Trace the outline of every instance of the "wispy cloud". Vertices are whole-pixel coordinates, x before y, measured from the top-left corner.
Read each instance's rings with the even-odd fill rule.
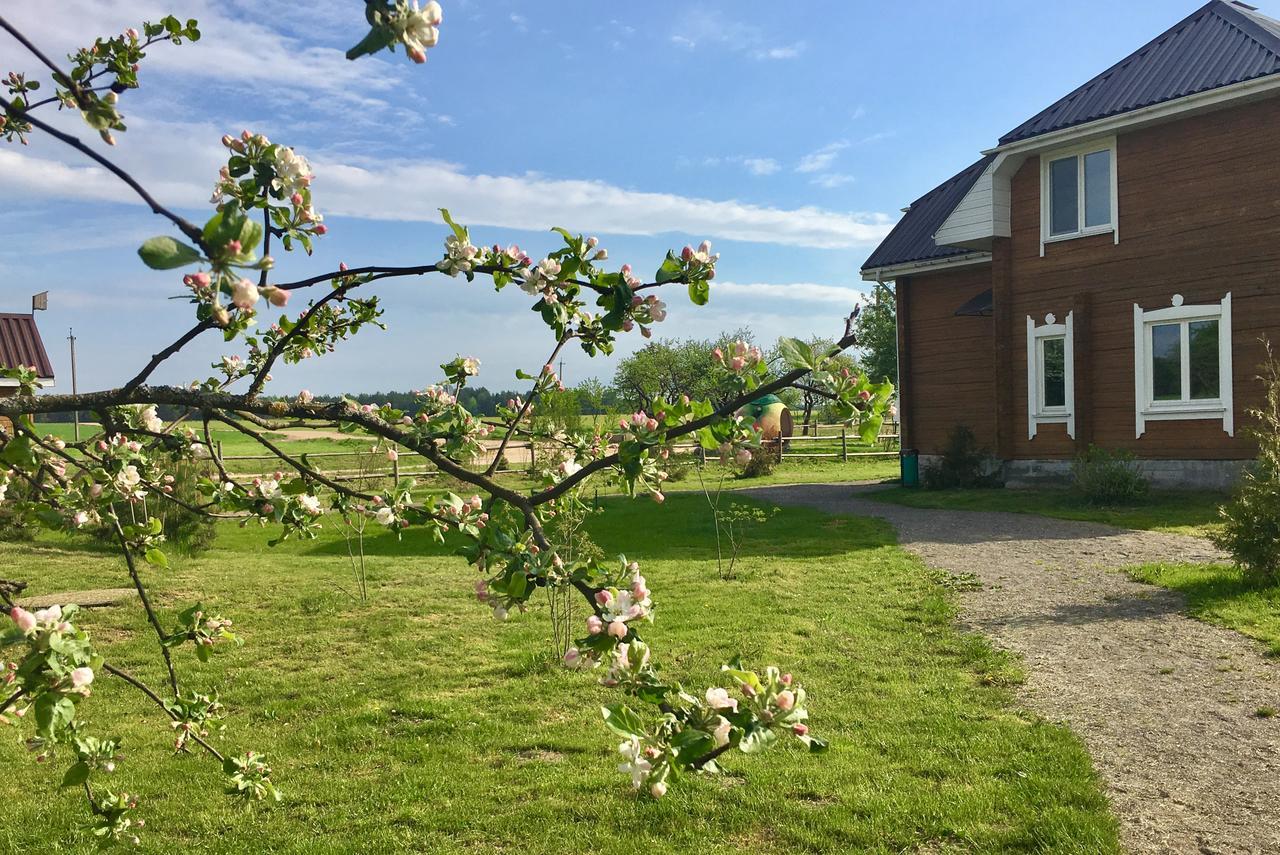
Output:
[[[374,220],[439,222],[438,207],[449,207],[459,218],[472,224],[541,231],[551,225],[623,235],[681,234],[768,244],[822,248],[864,247],[883,238],[893,223],[885,214],[842,213],[813,207],[784,208],[637,190],[594,179],[554,178],[533,174],[474,174],[453,163],[418,160],[372,161],[314,153],[316,205],[327,214]],[[222,155],[215,127],[150,121],[139,125],[149,144],[113,154],[166,204],[204,207]],[[49,197],[137,203],[122,184],[101,169],[11,150],[0,150],[0,196],[12,199]]]
[[[826,145],[802,157],[794,170],[799,173],[812,173],[825,171],[834,163],[841,151],[849,147],[849,143],[845,141],[837,141]]]
[[[816,186],[826,189],[832,189],[855,182],[856,178],[852,175],[844,173],[825,173],[817,175],[809,182]]]
[[[695,48],[697,43],[693,40],[687,37],[678,34],[670,36],[670,41],[677,46],[682,48],[689,49]]]
[[[749,158],[744,158],[742,162],[747,171],[754,175],[761,176],[770,175],[778,172],[781,168],[780,164],[775,159],[769,158],[763,158],[751,157]]]
[[[800,41],[789,45],[777,46],[765,49],[756,50],[753,55],[756,59],[767,60],[782,60],[793,59],[800,56],[807,48],[806,42]]]
[[[858,289],[850,287],[803,282],[791,283],[740,283],[725,281],[712,282],[712,296],[729,295],[736,297],[783,300],[800,300],[812,302],[837,304],[852,309],[854,305],[867,302],[867,295]]]
[[[513,12],[509,15],[510,20],[521,33],[527,31],[528,27],[527,19],[522,15]]]

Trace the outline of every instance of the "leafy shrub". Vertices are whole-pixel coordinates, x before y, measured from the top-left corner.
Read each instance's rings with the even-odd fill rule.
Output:
[[[1072,466],[1073,488],[1088,504],[1102,506],[1129,504],[1141,501],[1149,492],[1149,482],[1141,473],[1135,456],[1130,452],[1123,450],[1109,450],[1091,445],[1087,451],[1077,456]]]
[[[15,478],[10,480],[5,500],[0,502],[0,541],[15,542],[25,542],[33,540],[36,532],[36,527],[29,516],[21,511],[19,505],[30,500],[31,488],[21,479]]]
[[[216,535],[215,524],[213,520],[157,495],[148,497],[144,506],[136,507],[127,502],[115,502],[112,507],[125,524],[141,522],[148,516],[153,516],[160,520],[165,541],[181,554],[194,555],[209,549]],[[202,478],[217,478],[211,465],[189,460],[176,459],[165,463],[166,471],[174,476],[172,496],[190,506],[200,506],[208,500],[195,489]],[[114,542],[115,534],[106,526],[91,530],[85,528],[84,533]]]
[[[1259,453],[1253,464],[1243,473],[1232,500],[1220,509],[1224,525],[1211,537],[1216,545],[1228,552],[1247,577],[1256,583],[1270,585],[1280,583],[1280,363],[1273,357],[1269,343],[1262,377],[1266,392],[1263,407],[1249,411],[1258,424],[1247,431],[1259,444]]]
[[[954,488],[971,488],[996,486],[998,482],[996,477],[988,473],[990,454],[988,450],[980,447],[972,430],[967,425],[959,424],[952,428],[941,460],[926,467],[921,476],[924,489],[931,490]]]
[[[763,445],[752,450],[751,458],[744,468],[741,476],[747,479],[766,476],[773,472],[777,462],[777,451],[775,446]]]

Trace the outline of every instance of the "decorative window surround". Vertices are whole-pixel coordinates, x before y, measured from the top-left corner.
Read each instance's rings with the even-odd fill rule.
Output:
[[[1169,308],[1144,311],[1140,305],[1134,304],[1135,391],[1136,437],[1144,435],[1147,421],[1209,419],[1222,421],[1223,431],[1234,437],[1233,399],[1231,293],[1227,292],[1219,303],[1184,305],[1181,294],[1174,294]],[[1192,349],[1190,327],[1197,322],[1217,322],[1218,348],[1218,397],[1194,398],[1191,370]],[[1156,400],[1154,392],[1155,382],[1153,328],[1158,326],[1175,326],[1179,329],[1177,354],[1180,364],[1177,400]]]
[[[1074,383],[1073,312],[1068,312],[1064,323],[1058,324],[1053,314],[1046,315],[1045,324],[1037,326],[1033,318],[1027,316],[1027,365],[1028,439],[1035,439],[1040,424],[1061,423],[1066,425],[1068,436],[1074,439],[1076,434]],[[1061,341],[1063,352],[1063,402],[1060,406],[1046,403],[1045,353],[1046,343]]]
[[[1119,242],[1118,191],[1118,174],[1116,150],[1116,138],[1112,136],[1040,154],[1041,190],[1040,202],[1041,216],[1041,232],[1040,255],[1044,257],[1046,244],[1106,233],[1113,233],[1114,244]],[[1077,200],[1076,228],[1069,232],[1054,234],[1052,226],[1051,170],[1053,162],[1073,158],[1076,162]],[[1109,222],[1103,224],[1087,225],[1086,156],[1104,151],[1109,153]]]

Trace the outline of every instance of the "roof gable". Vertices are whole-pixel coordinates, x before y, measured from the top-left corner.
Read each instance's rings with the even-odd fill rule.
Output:
[[[1000,138],[999,144],[1006,144],[1205,91],[1280,72],[1280,22],[1258,13],[1251,5],[1225,0],[1213,0],[1126,58],[1089,81]]]
[[[989,154],[913,202],[902,218],[862,266],[863,270],[966,254],[972,251],[963,248],[939,245],[933,239],[934,234],[993,159]]]
[[[38,377],[44,379],[54,378],[54,371],[35,324],[34,315],[22,314],[0,313],[0,368],[13,368],[21,366],[34,366]]]

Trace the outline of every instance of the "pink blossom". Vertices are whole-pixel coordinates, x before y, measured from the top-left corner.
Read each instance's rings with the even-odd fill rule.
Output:
[[[608,627],[608,634],[614,638],[621,639],[627,635],[628,631],[627,624],[623,621],[618,619],[611,622]]]
[[[315,233],[319,235],[323,235],[327,233],[328,229],[326,225],[320,224],[314,228]]]
[[[681,252],[681,258],[686,262],[692,259],[693,255],[693,250],[691,246],[685,245]]]
[[[587,619],[586,623],[589,634],[599,634],[603,629],[603,622],[599,616],[595,615],[591,615]]]
[[[581,663],[581,655],[576,647],[571,647],[564,652],[563,661],[564,665],[571,668],[575,667]]]
[[[797,736],[804,736],[808,733],[809,729],[804,723],[796,723],[792,728],[792,732]]]
[[[94,673],[91,668],[82,666],[73,670],[70,674],[71,683],[75,689],[83,689],[92,683],[94,679]]]
[[[240,240],[230,240],[225,247],[226,251],[231,254],[240,254],[242,247]]]
[[[745,362],[743,358],[735,355],[730,361],[730,368],[734,371],[740,371],[745,367]]]
[[[613,600],[613,594],[608,590],[601,590],[596,592],[594,598],[597,604],[603,607],[608,607]]]
[[[870,400],[872,396],[870,392],[866,390],[859,391],[859,398],[864,401]]]
[[[291,203],[296,206],[300,206],[303,204],[304,200],[303,196],[300,193],[296,192],[290,196]]]
[[[386,456],[389,461],[394,462],[398,460],[398,452],[394,449],[387,449]]]
[[[783,685],[790,686],[793,680],[793,677],[791,673],[785,673],[781,675],[780,681],[781,681]]]
[[[650,788],[650,795],[656,799],[662,798],[667,793],[667,785],[661,781],[657,781],[652,784]]]
[[[138,29],[130,27],[125,31],[125,35],[134,41],[138,40],[139,34]]]
[[[655,490],[651,493],[651,497],[654,502],[659,503],[664,502],[665,498],[663,493]]]
[[[271,304],[277,308],[286,306],[290,298],[290,292],[283,289],[272,286],[268,286],[263,293]]]
[[[778,693],[775,702],[779,709],[786,711],[791,710],[795,704],[795,695],[789,690],[784,690]]]
[[[698,251],[704,254],[710,254],[711,244],[709,240],[704,240],[700,245]]]
[[[20,607],[14,606],[10,612],[10,616],[17,625],[19,630],[24,634],[29,633],[36,628],[37,622],[35,616],[31,613]]]

